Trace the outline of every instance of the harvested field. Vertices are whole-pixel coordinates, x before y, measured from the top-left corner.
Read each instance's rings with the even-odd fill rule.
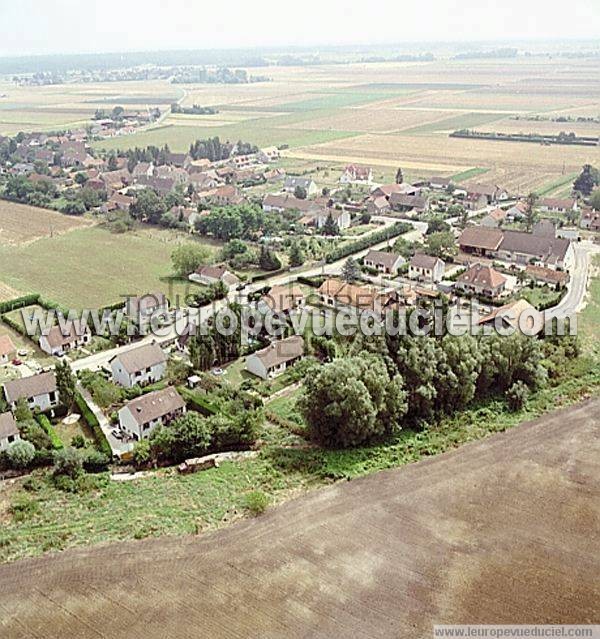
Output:
[[[432,623],[600,623],[600,558],[598,554],[600,513],[600,400],[571,407],[490,438],[411,466],[332,486],[281,506],[261,517],[200,538],[168,539],[108,545],[0,567],[2,594],[0,626],[3,638],[115,638],[140,639],[188,637],[198,627],[206,637],[358,637],[367,639],[395,637],[430,638]]]
[[[88,227],[94,223],[89,220],[79,217],[70,216],[46,209],[0,200],[0,245],[19,245],[28,243],[41,238],[49,238],[59,236],[77,229]]]

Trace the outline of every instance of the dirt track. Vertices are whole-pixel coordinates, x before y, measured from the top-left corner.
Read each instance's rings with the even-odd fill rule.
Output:
[[[595,400],[418,464],[325,489],[282,506],[261,517],[203,537],[125,543],[65,553],[54,557],[0,566],[0,635],[3,639],[42,638],[62,639],[113,638],[142,639],[211,638],[330,638],[431,637],[431,623],[600,623],[600,400]]]

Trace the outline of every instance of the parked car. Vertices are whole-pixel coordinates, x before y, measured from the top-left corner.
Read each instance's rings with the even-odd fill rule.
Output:
[[[20,349],[17,351],[17,355],[20,357],[24,357],[28,355],[28,353],[27,349]]]
[[[19,366],[22,365],[22,361],[20,359],[16,359],[16,358],[12,360],[12,364],[15,366]]]

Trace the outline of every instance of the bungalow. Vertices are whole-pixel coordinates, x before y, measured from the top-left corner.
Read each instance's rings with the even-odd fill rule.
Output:
[[[416,253],[412,258],[409,264],[409,271],[408,275],[412,279],[424,280],[432,283],[436,283],[442,280],[445,270],[445,264],[440,258],[420,253]]]
[[[578,200],[575,198],[541,198],[537,204],[540,211],[547,212],[551,211],[563,213],[576,212],[578,209]]]
[[[0,365],[9,363],[15,356],[16,354],[16,348],[10,336],[11,335],[0,335]]]
[[[188,277],[190,281],[196,282],[208,285],[215,284],[218,282],[222,282],[228,289],[233,286],[239,285],[241,281],[239,277],[227,269],[227,267],[223,265],[206,265],[199,268]]]
[[[137,385],[142,386],[160,381],[164,376],[166,369],[167,357],[158,344],[152,343],[141,346],[119,353],[109,361],[114,382],[126,388],[130,388]]]
[[[124,309],[128,317],[142,322],[149,319],[152,315],[164,313],[168,312],[169,306],[169,302],[167,298],[163,293],[156,292],[154,293],[148,293],[142,296],[128,298]]]
[[[51,355],[56,355],[60,356],[69,351],[76,350],[88,344],[91,340],[91,334],[87,325],[83,325],[80,320],[76,319],[67,323],[69,325],[64,327],[64,332],[60,325],[52,327],[47,333],[43,332],[39,339],[39,347],[45,352]]]
[[[304,354],[304,340],[301,336],[295,335],[290,337],[272,342],[269,346],[250,355],[246,359],[246,369],[251,373],[263,379],[267,379],[276,377],[281,374],[290,366],[302,358]]]
[[[6,450],[10,444],[21,439],[18,427],[12,413],[8,412],[4,413],[0,413],[0,451]]]
[[[372,169],[369,167],[365,167],[352,164],[347,166],[339,181],[343,184],[372,184]]]
[[[267,148],[260,149],[257,155],[259,160],[265,164],[278,161],[281,156],[279,149],[276,146],[266,147]]]
[[[400,267],[406,261],[399,255],[394,253],[382,251],[370,250],[364,258],[364,265],[377,270],[382,273],[393,275],[397,275]]]
[[[187,405],[174,387],[167,388],[149,393],[132,400],[119,410],[118,415],[120,428],[137,441],[148,438],[154,429],[159,426],[168,424],[172,421],[185,413]]]
[[[272,287],[267,294],[263,295],[256,306],[260,311],[265,313],[270,311],[276,313],[289,313],[301,307],[305,304],[305,295],[301,288],[297,285],[278,285]]]
[[[305,190],[308,197],[316,195],[318,191],[318,185],[310,178],[291,176],[287,176],[284,183],[283,189],[285,192],[292,193],[299,187]]]
[[[483,218],[480,223],[482,226],[490,228],[496,228],[500,227],[507,217],[507,211],[500,208],[496,208]]]
[[[57,389],[55,373],[51,372],[47,372],[36,375],[8,381],[3,384],[4,393],[7,403],[14,412],[18,400],[25,399],[30,409],[38,409],[43,412],[47,411],[59,405],[59,393]]]
[[[478,263],[473,265],[460,275],[456,283],[456,289],[465,293],[472,293],[494,299],[498,297],[504,292],[507,280],[503,275],[491,267]]]

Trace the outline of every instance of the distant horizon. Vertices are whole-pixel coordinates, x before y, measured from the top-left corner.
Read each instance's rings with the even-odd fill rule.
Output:
[[[31,52],[5,54],[0,52],[0,56],[5,60],[15,60],[32,58],[71,57],[101,55],[161,54],[205,52],[217,51],[228,52],[261,52],[284,53],[288,51],[298,51],[316,53],[320,51],[343,51],[396,49],[398,53],[416,53],[415,47],[419,48],[420,52],[427,52],[427,47],[433,47],[432,54],[437,49],[448,47],[457,49],[462,45],[465,52],[491,46],[520,48],[516,46],[551,44],[566,44],[595,45],[600,49],[600,37],[573,37],[506,38],[500,39],[412,40],[365,43],[341,43],[327,44],[323,42],[311,44],[289,44],[253,45],[243,46],[169,47],[93,50],[80,50],[74,51],[58,50],[41,53]]]
[[[291,7],[274,0],[257,0],[253,3],[233,0],[225,6],[214,3],[197,3],[192,0],[127,0],[105,0],[101,3],[82,3],[75,0],[59,0],[49,3],[38,0],[20,0],[19,3],[1,3],[0,22],[4,27],[0,47],[0,56],[12,57],[51,55],[101,55],[108,52],[256,49],[283,47],[365,46],[370,47],[393,46],[401,39],[404,47],[413,43],[440,43],[564,41],[597,40],[600,29],[600,14],[596,0],[572,0],[567,7],[542,0],[506,0],[502,3],[483,3],[479,0],[462,0],[451,7],[446,0],[430,0],[426,7],[418,0],[406,0],[401,4],[393,4],[386,0],[373,0],[368,4],[351,0],[341,7],[336,3],[319,0],[305,0],[301,8]]]

